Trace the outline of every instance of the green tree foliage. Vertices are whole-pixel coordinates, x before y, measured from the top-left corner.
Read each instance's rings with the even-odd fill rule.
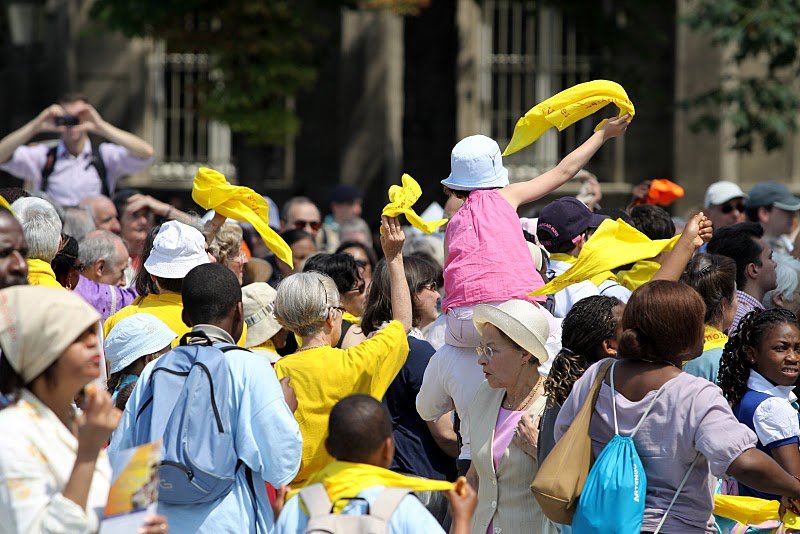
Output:
[[[330,44],[329,38],[333,33],[327,24],[337,20],[335,15],[341,8],[390,9],[401,14],[413,14],[427,5],[430,0],[372,0],[361,3],[357,0],[182,0],[95,0],[91,14],[94,19],[110,29],[120,31],[127,36],[148,37],[165,40],[170,52],[209,53],[213,61],[213,80],[205,86],[197,89],[206,95],[202,112],[208,117],[228,124],[232,131],[244,134],[254,144],[282,144],[298,131],[300,125],[297,117],[287,104],[287,100],[312,85],[316,78],[321,54]]]
[[[684,20],[693,30],[710,37],[713,44],[724,47],[731,47],[734,52],[732,61],[741,66],[747,62],[746,74],[724,75],[719,87],[683,102],[683,108],[701,110],[691,125],[695,131],[716,131],[723,120],[729,120],[734,127],[735,138],[734,149],[750,152],[759,139],[767,151],[783,147],[789,134],[797,129],[796,116],[800,107],[800,98],[795,81],[800,71],[798,60],[798,50],[800,31],[800,0],[698,0],[695,8]]]

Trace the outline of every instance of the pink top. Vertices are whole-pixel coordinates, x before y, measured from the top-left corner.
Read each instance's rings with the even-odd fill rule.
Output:
[[[495,190],[477,190],[470,193],[465,202],[448,223],[446,230],[447,257],[444,267],[445,296],[442,305],[444,311],[454,307],[473,306],[481,303],[506,301],[512,299],[536,300],[543,301],[545,297],[528,297],[527,294],[543,286],[544,282],[537,271],[522,232],[520,220],[512,206]]]
[[[492,446],[493,463],[495,471],[498,469],[505,452],[509,446],[514,436],[514,430],[521,420],[524,411],[514,411],[505,409],[501,405],[497,418]]]

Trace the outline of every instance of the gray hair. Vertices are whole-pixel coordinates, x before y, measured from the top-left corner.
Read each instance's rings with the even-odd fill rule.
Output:
[[[241,250],[243,232],[239,224],[228,219],[218,231],[214,239],[209,246],[208,251],[221,263],[226,264],[227,261],[234,259],[233,254]]]
[[[28,258],[51,262],[58,252],[61,238],[62,223],[54,206],[46,200],[34,197],[18,198],[11,206],[12,210],[22,226],[24,235],[29,247]]]
[[[321,330],[330,312],[331,307],[339,306],[340,302],[338,290],[332,278],[324,274],[312,271],[294,274],[286,278],[279,284],[275,301],[275,317],[280,324],[287,329],[303,337],[314,334]]]
[[[71,236],[79,242],[83,240],[87,234],[96,228],[93,215],[88,208],[81,207],[66,207],[63,221],[63,233]]]
[[[79,244],[79,261],[82,265],[89,266],[102,259],[111,263],[116,263],[119,259],[117,255],[116,243],[122,239],[110,232],[105,230],[97,230],[89,233]]]
[[[354,240],[359,241],[371,248],[373,244],[372,233],[368,225],[365,220],[359,217],[355,217],[344,221],[340,225],[339,232],[340,240],[343,242]],[[365,240],[354,239],[349,235],[354,233],[363,233]]]
[[[299,204],[309,204],[313,205],[319,210],[315,203],[308,197],[304,196],[295,196],[286,201],[283,205],[280,211],[280,219],[285,222],[288,222],[288,216],[289,212],[294,205]]]
[[[800,283],[800,261],[784,253],[775,253],[773,258],[776,263],[776,288],[766,293],[762,300],[766,308],[774,308],[773,297],[779,295],[785,300],[789,302],[794,302],[794,295]]]

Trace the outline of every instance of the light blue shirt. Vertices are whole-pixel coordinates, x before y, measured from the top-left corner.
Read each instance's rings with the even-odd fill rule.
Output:
[[[252,470],[256,501],[254,505],[243,466],[237,471],[235,484],[230,493],[214,502],[191,505],[174,505],[159,503],[158,512],[166,517],[172,532],[247,532],[265,534],[271,531],[274,521],[273,513],[267,498],[264,481],[275,487],[290,483],[300,469],[302,438],[298,425],[284,399],[283,393],[273,369],[253,353],[241,350],[233,350],[225,353],[231,373],[233,394],[228,407],[234,443],[239,459]],[[117,452],[134,446],[130,430],[138,413],[142,394],[156,361],[146,366],[130,397],[118,428],[113,434],[108,453],[113,465]],[[233,343],[232,337],[215,326],[197,325],[194,330],[202,329],[215,342]],[[168,353],[161,358],[169,358]]]
[[[407,495],[402,500],[389,521],[389,534],[445,533],[434,517],[430,514],[422,503],[414,495]],[[299,496],[295,496],[287,502],[281,513],[275,526],[274,534],[302,534],[306,529],[309,520],[308,515],[301,509]],[[356,496],[365,499],[371,505],[383,490],[384,486],[373,486],[362,491]],[[366,504],[359,501],[351,501],[343,510],[342,514],[355,515],[363,515],[366,511]]]

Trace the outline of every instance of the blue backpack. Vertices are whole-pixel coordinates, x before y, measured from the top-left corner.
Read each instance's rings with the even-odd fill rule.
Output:
[[[157,360],[142,395],[142,402],[132,429],[134,442],[138,445],[162,439],[162,459],[159,469],[160,484],[159,501],[172,504],[193,504],[213,501],[227,494],[233,486],[237,470],[241,463],[236,452],[228,416],[232,382],[225,352],[239,348],[232,345],[217,348],[203,332],[194,331],[183,336],[180,345]],[[204,342],[188,344],[189,338],[204,338]]]
[[[583,534],[627,534],[641,531],[644,511],[647,485],[647,478],[633,439],[664,388],[659,389],[630,435],[625,437],[619,434],[616,410],[614,378],[615,361],[609,370],[615,435],[606,445],[590,469],[576,508],[572,523],[573,532]],[[668,514],[686,482],[692,469],[697,461],[699,455],[690,466],[660,522],[655,532],[659,532]]]

